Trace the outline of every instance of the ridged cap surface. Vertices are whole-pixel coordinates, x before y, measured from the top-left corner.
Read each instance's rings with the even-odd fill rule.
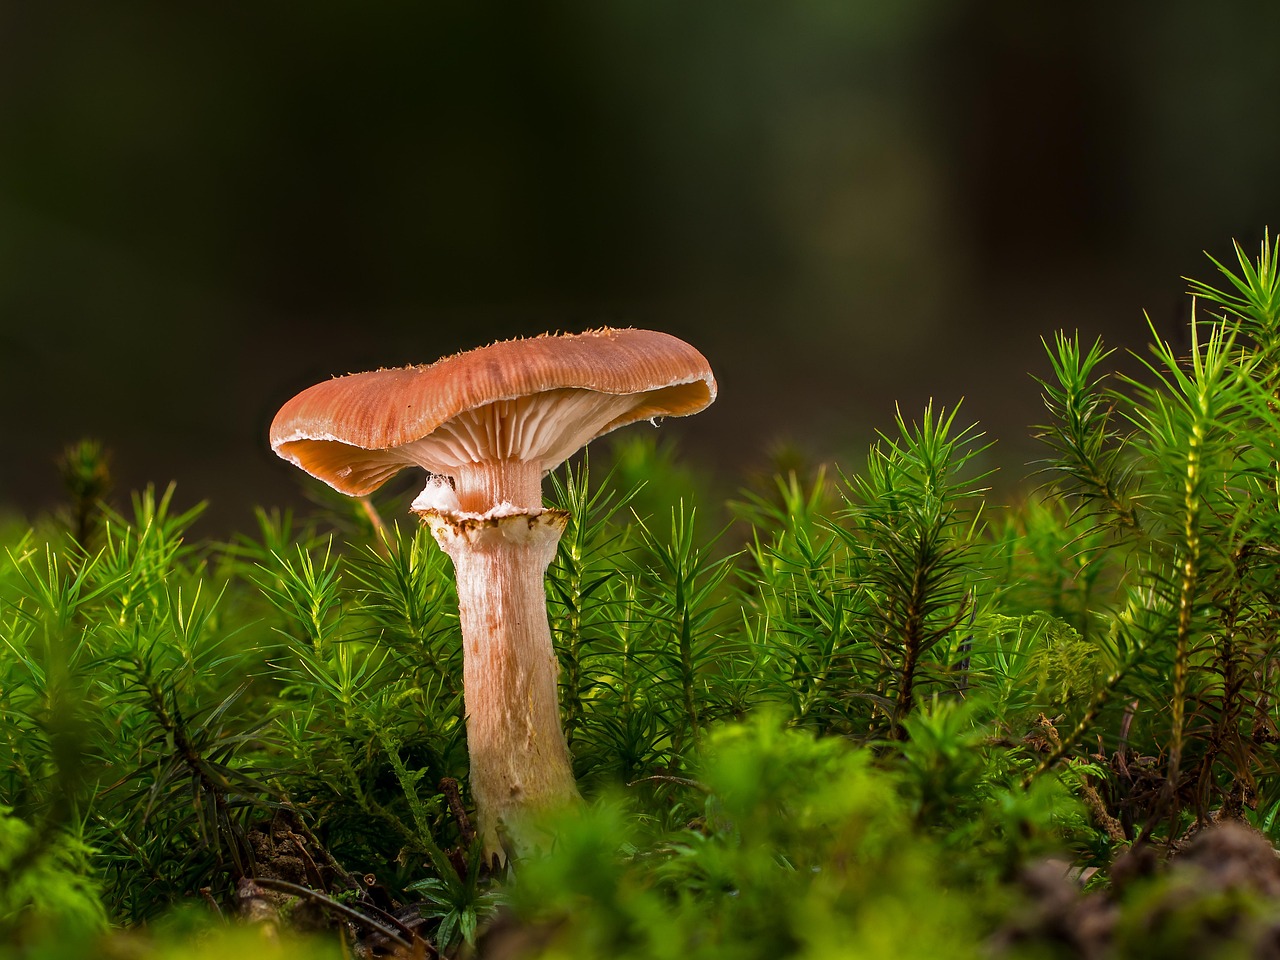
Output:
[[[434,473],[451,474],[458,466],[497,458],[538,464],[543,472],[552,469],[591,439],[637,420],[697,413],[716,399],[716,382],[706,359],[688,343],[662,332],[630,329],[603,329],[570,335],[549,335],[501,342],[438,360],[430,365],[372,371],[340,377],[310,387],[286,403],[272,421],[269,440],[276,453],[344,493],[356,496],[370,493],[405,466],[418,465]]]

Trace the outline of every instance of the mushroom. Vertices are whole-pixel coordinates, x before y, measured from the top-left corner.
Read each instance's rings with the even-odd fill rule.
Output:
[[[574,335],[550,335],[501,342],[419,366],[354,374],[314,385],[285,404],[271,424],[272,450],[346,495],[368,495],[405,466],[421,466],[431,476],[413,507],[454,562],[464,649],[464,689],[471,786],[486,854],[504,855],[503,833],[517,852],[537,846],[535,815],[579,798],[558,711],[558,669],[547,620],[544,576],[569,516],[542,506],[541,479],[592,439],[637,420],[694,414],[715,400],[717,385],[705,357],[685,342],[659,331],[603,328]]]

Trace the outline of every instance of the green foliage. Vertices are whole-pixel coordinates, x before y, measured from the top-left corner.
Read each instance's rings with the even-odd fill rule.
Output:
[[[0,806],[0,939],[19,943],[40,938],[56,932],[60,936],[77,939],[104,930],[107,918],[96,885],[90,874],[90,859],[93,851],[68,829],[48,827],[40,831],[13,815],[11,810]]]
[[[1240,326],[1241,331],[1252,343],[1256,354],[1263,364],[1268,383],[1273,383],[1280,363],[1280,238],[1271,245],[1268,231],[1264,236],[1257,260],[1252,261],[1238,242],[1234,245],[1239,270],[1237,274],[1214,258],[1208,257],[1228,284],[1220,289],[1206,282],[1189,279],[1192,293],[1223,307]]]
[[[1082,356],[1077,343],[1061,336],[1050,353],[1058,383],[1046,387],[1047,403],[1059,422],[1045,430],[1056,455],[1047,463],[1056,490],[1073,497],[1089,522],[1116,530],[1110,541],[1096,539],[1079,551],[1099,583],[1117,583],[1117,608],[1095,608],[1104,634],[1099,651],[1106,673],[1068,744],[1090,732],[1108,736],[1129,756],[1164,756],[1161,779],[1118,777],[1113,785],[1117,807],[1136,807],[1132,819],[1151,828],[1162,814],[1175,834],[1190,821],[1220,807],[1239,815],[1260,802],[1266,810],[1276,805],[1274,765],[1266,758],[1275,733],[1269,710],[1274,674],[1271,660],[1276,632],[1276,506],[1277,420],[1274,396],[1275,252],[1264,242],[1258,262],[1252,265],[1237,246],[1242,272],[1237,275],[1214,261],[1230,284],[1226,291],[1193,282],[1197,294],[1228,309],[1221,318],[1192,317],[1190,357],[1183,359],[1166,343],[1156,340],[1144,376],[1109,388],[1093,370],[1107,354],[1098,346]],[[1054,762],[1069,753],[1069,746],[1054,751]]]
[[[70,504],[68,521],[73,537],[77,543],[88,545],[97,532],[102,503],[112,487],[108,453],[99,441],[84,439],[65,449],[58,463],[64,486],[70,498]]]
[[[870,717],[880,702],[875,693],[880,664],[874,645],[868,641],[865,626],[870,620],[870,594],[859,588],[853,557],[846,541],[829,520],[838,496],[823,470],[818,472],[807,489],[794,473],[777,481],[777,495],[771,500],[753,495],[738,511],[754,528],[748,551],[750,565],[741,572],[743,627],[757,685],[756,700],[781,704],[795,722],[822,732],[867,733]]]
[[[474,842],[463,871],[441,870],[440,875],[410,883],[407,889],[426,897],[419,909],[422,916],[439,920],[433,940],[442,949],[448,949],[461,940],[470,946],[475,946],[478,924],[493,918],[499,905],[507,900],[504,891],[487,883],[483,861],[483,844]]]
[[[944,682],[951,667],[964,671],[962,644],[947,648],[973,607],[967,556],[979,530],[981,478],[965,477],[965,469],[982,449],[973,447],[975,429],[954,430],[955,411],[934,413],[930,403],[919,424],[908,425],[899,412],[897,419],[899,440],[884,436],[872,449],[864,473],[853,476],[847,526],[836,528],[850,546],[857,583],[868,593],[872,627],[871,635],[887,673],[878,685],[895,736],[904,736],[903,723],[927,685]]]
[[[525,866],[514,892],[519,913],[540,945],[537,955],[548,958],[752,957],[860,955],[883,957],[978,956],[979,926],[965,892],[948,890],[942,879],[947,869],[933,843],[914,834],[895,791],[895,777],[874,767],[869,752],[854,750],[837,738],[818,739],[766,717],[714,731],[700,773],[705,814],[688,828],[657,838],[648,837],[625,801],[605,801],[561,826],[553,855]],[[931,890],[929,911],[916,911],[910,903]]]
[[[123,514],[105,505],[106,455],[90,443],[71,449],[63,463],[75,509],[58,523],[0,532],[0,918],[19,944],[110,955],[106,924],[202,927],[273,890],[266,924],[308,924],[366,950],[376,936],[457,957],[507,936],[511,955],[549,957],[978,957],[1020,902],[1015,879],[1035,860],[1052,855],[1104,880],[1116,852],[1150,839],[1176,849],[1205,822],[1243,818],[1274,834],[1280,802],[1276,723],[1280,532],[1280,242],[1250,260],[1237,246],[1238,272],[1216,262],[1224,287],[1195,282],[1189,355],[1156,338],[1139,377],[1110,375],[1111,351],[1064,334],[1046,343],[1043,487],[1002,513],[986,504],[983,435],[930,403],[917,421],[898,414],[858,471],[796,470],[742,495],[727,523],[713,512],[706,486],[646,435],[618,445],[611,470],[593,470],[585,456],[553,477],[549,499],[571,515],[546,581],[564,727],[586,806],[557,826],[551,850],[506,872],[484,861],[470,822],[460,632],[451,564],[417,523],[385,523],[366,501],[299,523],[286,513],[260,511],[256,533],[222,545],[188,541],[199,507],[179,511],[173,491],[143,490]],[[1113,933],[1118,956],[1141,954],[1127,919]],[[1120,916],[1138,916],[1143,893],[1121,891]],[[231,934],[209,941],[208,955],[247,948]],[[186,955],[160,932],[147,946],[158,956]]]

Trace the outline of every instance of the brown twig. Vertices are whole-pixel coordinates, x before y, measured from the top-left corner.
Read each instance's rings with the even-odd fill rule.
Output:
[[[366,496],[357,498],[362,511],[371,524],[374,534],[374,547],[381,556],[386,557],[390,556],[389,541],[389,534],[385,523],[370,498]]]
[[[690,779],[669,775],[654,775],[627,782],[626,786],[630,787],[647,782],[656,782],[669,783],[694,788],[705,793],[710,793],[710,788],[700,782]]]
[[[200,895],[211,907],[217,916],[221,919],[225,919],[221,907],[213,896],[211,887],[207,886],[201,886],[199,890]]]
[[[314,901],[353,922],[379,933],[395,944],[407,950],[414,950],[414,941],[423,941],[415,932],[395,917],[372,905],[364,905],[376,912],[391,925],[384,924],[362,912],[336,900],[324,893],[287,881],[271,878],[254,878],[251,883],[261,888],[278,891]],[[433,954],[439,956],[438,952],[433,949]],[[400,936],[402,932],[410,938]]]
[[[439,787],[459,828],[461,843],[464,848],[470,848],[475,838],[475,832],[462,802],[459,784],[455,778],[445,777],[440,780]]]
[[[1127,840],[1122,824],[1108,812],[1102,799],[1094,786],[1087,782],[1083,782],[1081,789],[1083,800],[1098,824],[1111,840],[1118,842],[1126,842]]]

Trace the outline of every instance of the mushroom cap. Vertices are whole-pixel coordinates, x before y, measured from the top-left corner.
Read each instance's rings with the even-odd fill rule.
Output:
[[[428,365],[379,370],[334,378],[306,389],[282,406],[269,429],[273,451],[343,493],[358,497],[372,492],[405,466],[417,465],[435,474],[451,475],[472,464],[504,459],[536,464],[544,474],[593,439],[636,420],[695,414],[715,400],[717,386],[707,360],[696,349],[676,337],[656,331],[605,328],[572,335],[549,335],[505,341],[444,358]]]

